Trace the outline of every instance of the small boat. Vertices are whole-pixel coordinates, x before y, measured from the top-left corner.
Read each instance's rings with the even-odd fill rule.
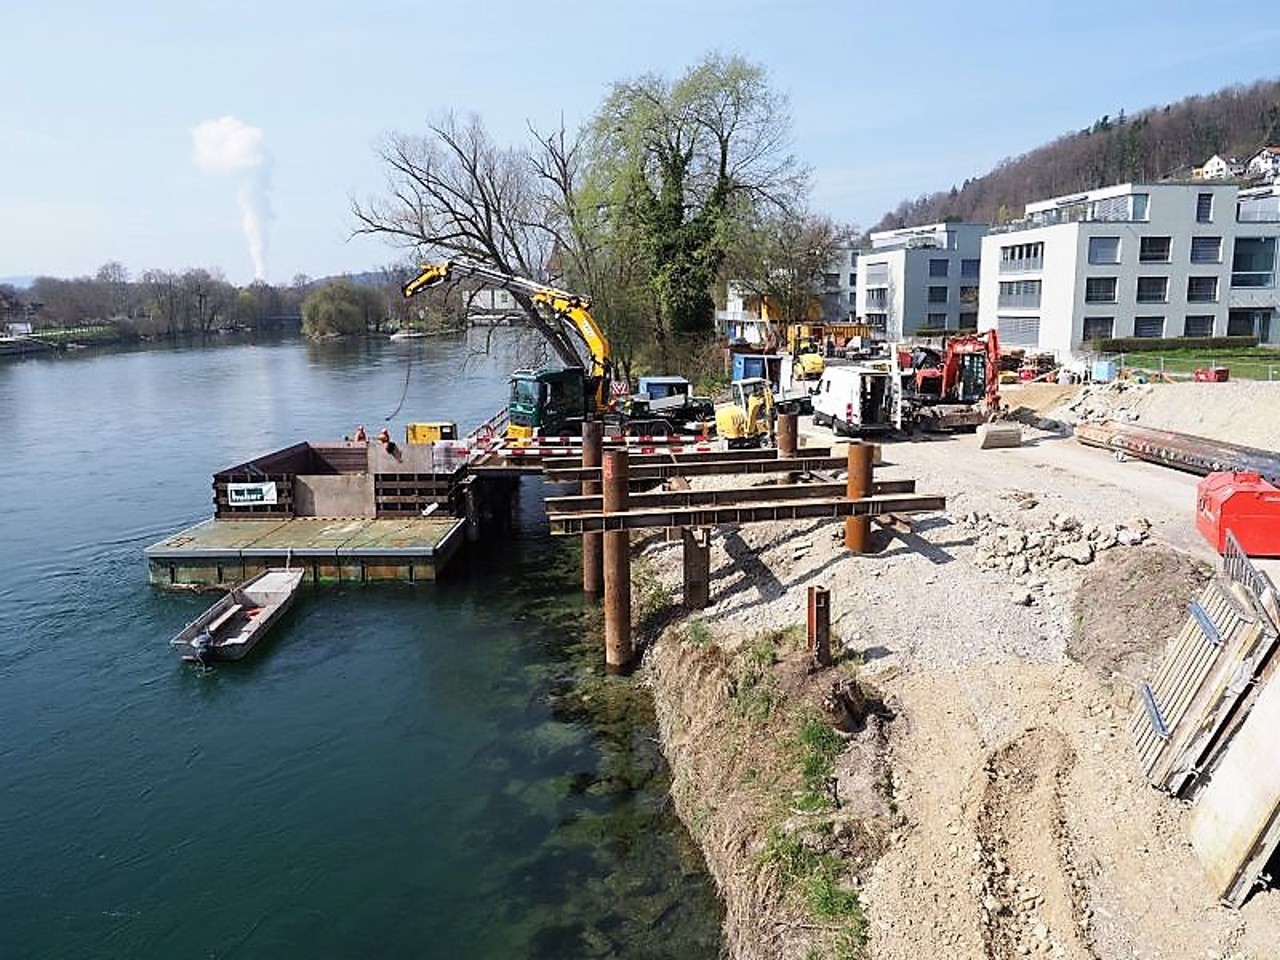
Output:
[[[426,334],[421,331],[409,329],[401,329],[390,335],[390,340],[395,341],[399,341],[413,339],[425,338]]]
[[[203,663],[212,660],[237,660],[246,655],[291,606],[300,587],[305,571],[300,568],[271,568],[237,585],[199,616],[184,627],[170,642],[185,660]]]

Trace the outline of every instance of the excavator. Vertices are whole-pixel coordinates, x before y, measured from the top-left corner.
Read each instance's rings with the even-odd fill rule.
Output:
[[[950,337],[941,352],[925,347],[918,347],[911,351],[909,372],[904,376],[903,403],[905,418],[927,431],[950,431],[975,428],[993,418],[1000,410],[999,380],[999,347],[997,331],[991,329],[975,334],[964,334]]]
[[[401,291],[407,300],[423,290],[457,279],[475,279],[487,285],[523,294],[571,328],[582,343],[590,359],[589,368],[570,366],[562,369],[518,370],[511,375],[507,435],[513,439],[557,435],[580,435],[583,420],[599,416],[608,430],[630,433],[676,432],[688,428],[688,421],[697,420],[697,407],[677,408],[671,405],[660,415],[637,412],[634,416],[614,403],[613,388],[614,369],[609,342],[590,311],[591,299],[537,281],[510,274],[487,265],[462,258],[423,265],[418,275],[404,284]]]

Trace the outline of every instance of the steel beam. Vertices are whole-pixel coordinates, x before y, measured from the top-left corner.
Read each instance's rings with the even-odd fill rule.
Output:
[[[802,473],[818,470],[844,469],[847,464],[847,457],[820,456],[816,457],[800,456],[793,460],[780,461],[775,458],[766,460],[733,461],[720,459],[672,463],[658,463],[633,467],[630,472],[630,480],[665,480],[674,476],[698,476],[740,474],[758,474],[796,472]],[[580,482],[597,474],[598,470],[578,467],[561,469],[545,469],[544,474],[550,482]]]
[[[1267,450],[1222,442],[1206,438],[1109,421],[1097,423],[1080,423],[1074,429],[1075,438],[1081,443],[1106,449],[1142,460],[1200,475],[1222,471],[1249,471],[1258,473],[1269,482],[1280,483],[1280,454]]]
[[[846,494],[847,484],[842,481],[836,482],[784,485],[771,485],[719,490],[682,490],[629,494],[629,504],[632,509],[654,509],[670,507],[721,506],[741,503],[833,498]],[[544,497],[547,514],[582,513],[598,513],[602,511],[602,498],[596,495]],[[915,493],[916,483],[914,479],[873,481],[872,493],[877,495]]]
[[[659,464],[712,462],[771,461],[779,458],[780,452],[770,448],[756,449],[719,450],[696,452],[630,452],[630,465],[634,474],[634,467],[642,465]],[[572,469],[584,466],[578,456],[545,456],[539,461],[546,470]],[[810,447],[797,450],[797,454],[806,457],[831,457],[831,447]]]
[[[888,494],[856,499],[840,498],[665,509],[637,510],[615,513],[556,514],[550,517],[551,534],[574,535],[589,531],[613,531],[660,527],[733,525],[757,522],[819,518],[871,517],[889,514],[940,512],[946,509],[946,499],[944,495]]]

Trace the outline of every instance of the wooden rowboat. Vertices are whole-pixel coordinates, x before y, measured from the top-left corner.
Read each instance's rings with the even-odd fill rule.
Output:
[[[200,615],[185,626],[169,643],[185,660],[203,662],[214,660],[239,660],[248,653],[291,606],[302,583],[304,569],[270,568],[256,576],[237,585]]]

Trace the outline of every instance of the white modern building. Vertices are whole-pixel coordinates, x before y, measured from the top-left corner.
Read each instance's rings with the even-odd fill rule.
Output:
[[[856,261],[857,318],[870,326],[874,337],[895,342],[923,330],[975,329],[978,322],[979,282],[982,239],[990,227],[975,223],[943,223],[870,234],[870,249],[861,250]]]
[[[1127,337],[1191,337],[1256,334],[1262,343],[1280,343],[1280,324],[1274,321],[1280,300],[1276,284],[1276,254],[1280,225],[1280,198],[1271,187],[1243,190],[1235,184],[1200,181],[1188,183],[1126,184],[1028,204],[1024,221],[993,229],[982,241],[979,329],[997,328],[1001,345],[1053,353],[1061,362],[1082,356],[1096,340]]]
[[[1280,146],[1268,145],[1261,150],[1249,160],[1246,169],[1247,174],[1252,177],[1270,182],[1280,178]]]

